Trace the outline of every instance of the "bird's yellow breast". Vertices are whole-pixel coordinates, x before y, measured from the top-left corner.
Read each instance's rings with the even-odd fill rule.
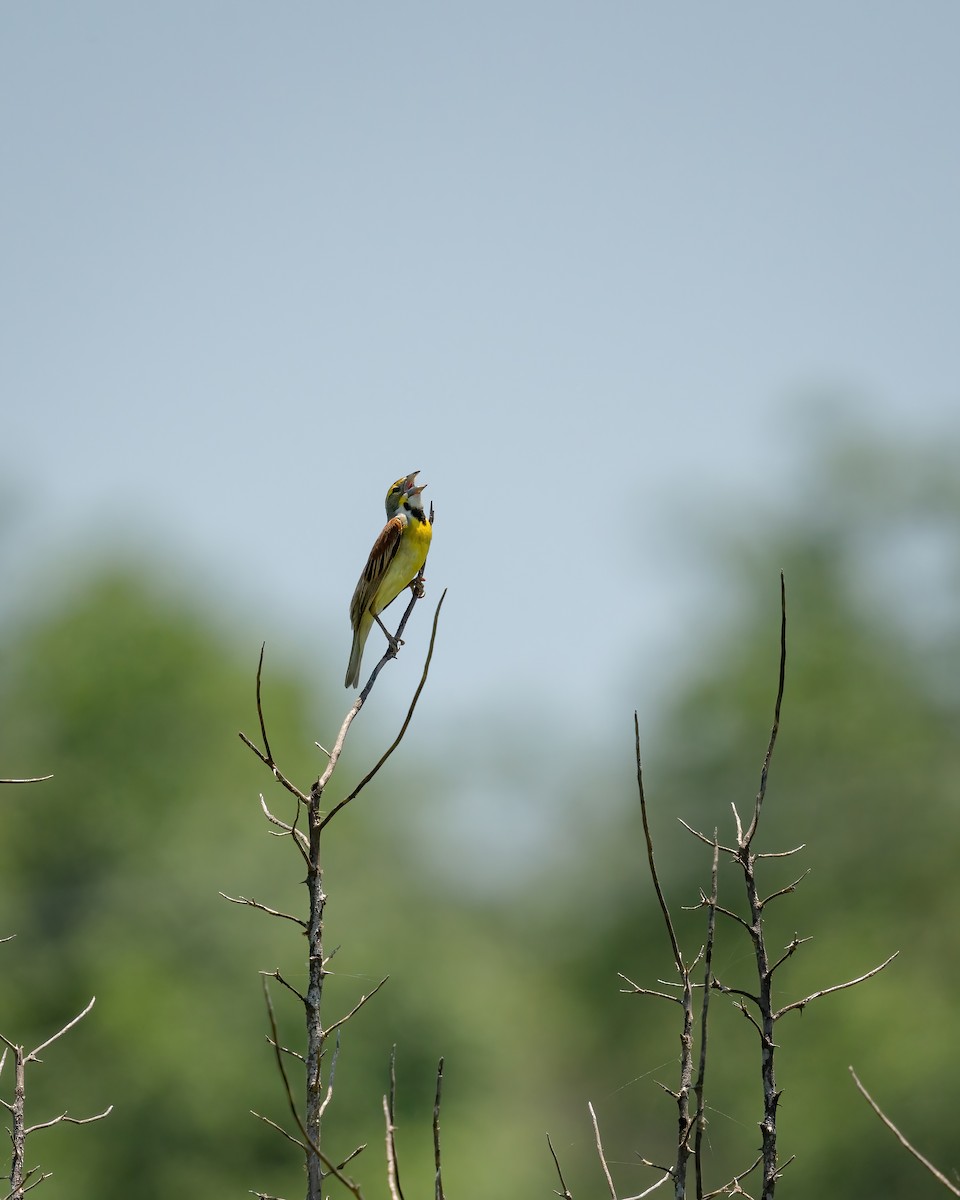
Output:
[[[392,602],[413,580],[425,563],[432,537],[432,529],[429,520],[421,520],[408,514],[395,554],[370,606],[371,613],[378,614]]]

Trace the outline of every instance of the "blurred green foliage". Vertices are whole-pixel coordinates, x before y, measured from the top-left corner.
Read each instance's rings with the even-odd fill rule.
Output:
[[[820,450],[806,503],[752,531],[748,542],[715,537],[717,560],[733,580],[733,619],[701,626],[696,657],[648,744],[645,774],[661,873],[688,954],[703,941],[703,913],[683,910],[709,882],[709,855],[673,818],[732,839],[731,802],[750,810],[769,729],[777,672],[778,568],[786,569],[790,626],[786,699],[761,832],[761,849],[807,848],[766,868],[769,892],[810,869],[798,892],[771,909],[770,946],[814,935],[778,976],[781,1003],[860,974],[897,949],[901,957],[873,982],[817,1002],[780,1025],[781,1153],[798,1155],[782,1183],[784,1194],[916,1196],[935,1189],[858,1098],[846,1073],[850,1061],[893,1118],[948,1173],[958,1166],[951,1113],[960,1105],[954,998],[960,985],[957,854],[960,837],[960,628],[955,618],[960,500],[943,452],[847,442]],[[218,632],[217,614],[197,610],[134,571],[113,567],[3,627],[0,666],[0,775],[56,774],[53,782],[0,791],[0,935],[17,934],[0,949],[0,1031],[28,1046],[43,1040],[97,995],[93,1013],[28,1073],[28,1121],[116,1107],[103,1123],[36,1134],[27,1158],[55,1171],[47,1195],[229,1197],[257,1189],[291,1197],[303,1194],[294,1148],[248,1113],[252,1108],[290,1127],[271,1053],[257,972],[279,967],[291,981],[304,977],[296,927],[225,903],[218,890],[301,912],[303,866],[287,842],[270,836],[257,805],[261,788],[276,812],[291,817],[288,799],[235,735],[256,732],[253,683],[256,650]],[[478,900],[429,870],[395,810],[436,810],[446,802],[437,780],[456,778],[456,765],[426,758],[423,729],[410,728],[417,753],[392,760],[374,787],[332,824],[327,845],[328,944],[341,944],[328,985],[329,1021],[387,974],[390,983],[345,1029],[326,1142],[333,1153],[369,1143],[352,1168],[371,1196],[384,1194],[381,1105],[391,1044],[398,1044],[399,1144],[407,1195],[432,1194],[431,1114],[436,1060],[445,1055],[444,1154],[449,1195],[550,1195],[557,1183],[543,1134],[548,1129],[575,1195],[603,1195],[585,1102],[595,1102],[614,1173],[626,1195],[653,1183],[636,1156],[669,1161],[676,1113],[656,1081],[675,1086],[680,1024],[671,1005],[621,994],[618,970],[646,986],[671,977],[669,951],[645,868],[627,713],[605,756],[594,753],[556,806],[556,821],[570,820],[575,849],[534,864],[516,886]],[[760,1092],[756,1037],[728,1001],[716,996],[708,1080],[710,1169],[713,1186],[756,1153]],[[341,688],[316,698],[311,683],[267,659],[263,688],[274,751],[290,775],[308,786],[344,705]],[[722,925],[714,965],[724,984],[751,987],[751,951],[741,933]],[[902,578],[911,545],[934,539],[937,580]],[[299,1013],[274,986],[284,1041],[299,1045]],[[360,718],[344,772],[373,759]],[[722,902],[740,907],[737,872],[722,865]],[[941,602],[927,621],[910,619],[938,588]]]

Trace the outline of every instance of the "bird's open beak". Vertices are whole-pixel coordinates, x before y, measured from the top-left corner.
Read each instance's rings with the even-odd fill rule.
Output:
[[[404,482],[404,488],[405,494],[412,497],[420,494],[427,485],[423,484],[415,487],[414,482],[420,471],[415,471],[407,476]]]

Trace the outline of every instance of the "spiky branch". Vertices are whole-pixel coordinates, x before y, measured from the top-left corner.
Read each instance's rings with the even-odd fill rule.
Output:
[[[433,654],[440,611],[446,592],[442,595],[434,613],[429,646],[420,679],[397,736],[375,764],[350,791],[324,812],[322,805],[352,725],[386,663],[395,657],[416,602],[423,596],[423,571],[411,587],[411,597],[393,639],[343,720],[331,750],[326,751],[327,765],[307,791],[297,786],[278,765],[271,749],[262,702],[263,647],[260,654],[256,678],[256,702],[262,747],[241,732],[241,739],[270,771],[281,787],[295,798],[295,813],[289,822],[271,811],[262,795],[260,801],[263,814],[279,835],[289,837],[306,871],[305,882],[308,895],[306,917],[295,916],[249,898],[224,896],[232,902],[255,908],[272,917],[291,922],[302,928],[307,940],[306,988],[301,992],[276,972],[267,972],[296,997],[304,1010],[306,1053],[294,1056],[304,1064],[305,1090],[302,1118],[295,1102],[283,1059],[293,1053],[280,1046],[271,1002],[264,983],[271,1026],[271,1041],[299,1136],[279,1130],[304,1153],[307,1178],[307,1200],[321,1200],[325,1178],[332,1177],[359,1200],[363,1196],[358,1185],[342,1168],[365,1147],[359,1147],[337,1162],[322,1147],[322,1121],[333,1096],[336,1050],[327,1059],[331,1038],[338,1039],[341,1029],[387,981],[383,979],[343,1016],[324,1024],[323,991],[330,956],[324,948],[325,893],[321,851],[323,836],[332,820],[364,790],[398,747],[409,726],[427,678]],[[388,1161],[388,1179],[398,1188],[391,1119],[387,1121],[394,1161]],[[435,1134],[438,1138],[439,1115],[435,1119]],[[439,1153],[437,1149],[437,1178],[439,1187]]]

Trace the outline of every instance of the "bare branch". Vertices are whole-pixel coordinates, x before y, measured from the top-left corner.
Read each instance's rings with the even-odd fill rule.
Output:
[[[642,821],[647,848],[649,868],[668,934],[678,972],[683,975],[684,965],[678,941],[666,901],[659,880],[655,862],[652,838],[649,827],[642,775],[638,713],[635,709],[634,717],[635,723],[635,750],[637,777],[641,809]]]
[[[741,839],[741,845],[748,845],[752,842],[759,820],[760,812],[766,791],[769,769],[777,738],[785,683],[786,651],[786,601],[784,572],[780,571],[781,620],[780,633],[780,651],[777,695],[774,710],[774,717],[767,749],[761,772],[761,781],[755,803],[753,818],[745,836]]]
[[[435,1173],[435,1200],[445,1200],[442,1182],[440,1129],[440,1115],[444,1060],[442,1056],[438,1063],[436,1088],[432,1122],[433,1134]]]
[[[808,869],[793,881],[789,884],[777,890],[760,900],[760,907],[763,908],[774,899],[793,893],[799,885],[810,873]],[[758,859],[763,856],[757,855]]]
[[[731,807],[734,817],[737,835],[738,848],[737,853],[738,860],[742,851],[742,847],[744,843],[744,838],[741,820],[736,804],[732,802]]]
[[[434,616],[428,649],[421,676],[402,726],[393,742],[370,771],[365,775],[351,792],[334,806],[319,823],[321,831],[339,811],[352,801],[375,776],[398,747],[406,732],[426,682],[434,650],[439,616],[447,592],[445,588],[438,603]],[[343,742],[339,736],[331,757],[331,765],[335,763]],[[329,765],[322,778],[324,784],[331,772],[331,766]],[[321,779],[313,786],[322,790]],[[360,699],[366,694],[366,688]],[[373,683],[372,678],[368,687]]]
[[[335,1039],[333,1053],[331,1061],[326,1092],[324,1098],[319,1107],[317,1114],[317,1119],[318,1127],[332,1099],[337,1065],[339,1059],[340,1047],[340,1037],[338,1033]]]
[[[389,976],[382,979],[372,990],[371,992],[363,995],[350,1011],[329,1026],[325,1033],[325,1037],[345,1023],[355,1015],[363,1005],[367,1003],[384,985],[388,981]]]
[[[660,1168],[665,1171],[664,1175],[658,1181],[642,1192],[635,1196],[626,1198],[626,1200],[643,1200],[661,1187],[664,1183],[673,1178],[673,1172],[665,1168]]]
[[[40,1053],[46,1049],[79,1023],[91,1010],[96,1002],[93,996],[90,1001],[80,1013],[49,1038],[27,1054],[24,1059],[24,1064],[34,1061],[40,1061],[38,1057]]]
[[[0,784],[12,784],[10,785],[37,783],[49,780],[53,778],[53,774],[41,777],[19,778],[6,778],[0,779]]]
[[[266,979],[264,977],[263,982],[264,997],[270,1024],[276,1061],[284,1087],[290,1111],[307,1147],[316,1155],[331,1174],[359,1200],[362,1200],[362,1191],[359,1185],[343,1174],[333,1161],[323,1152],[309,1136],[298,1111],[286,1071],[280,1046],[276,1019]]]
[[[369,679],[344,719],[332,750],[323,752],[328,756],[327,766],[312,787],[310,796],[313,803],[318,804],[324,790],[336,767],[351,725],[367,698],[381,669],[395,654],[391,647],[374,669]],[[416,603],[422,594],[423,569],[414,582],[420,582],[421,587],[411,587],[412,597],[400,621],[395,638],[399,640]],[[414,705],[424,684],[434,646],[439,612],[446,594],[445,589],[435,612],[427,658],[420,684],[414,700]],[[326,824],[337,811],[350,801],[368,780],[364,780],[353,793],[342,801],[324,818],[321,827]],[[374,769],[374,774],[393,750],[393,746]],[[404,731],[412,713],[412,705]]]
[[[307,1149],[306,1145],[291,1134],[276,1122],[260,1113],[255,1110],[250,1110],[251,1114],[256,1117],[264,1123],[275,1130],[305,1153]]]
[[[779,1009],[774,1015],[774,1020],[778,1020],[789,1011],[796,1010],[802,1010],[808,1003],[823,996],[855,986],[876,975],[892,962],[898,955],[900,951],[896,951],[888,957],[885,961],[859,977],[847,981],[818,991],[809,995],[801,1000],[793,1002]]]
[[[113,1105],[109,1105],[103,1112],[84,1118],[76,1118],[69,1115],[67,1111],[47,1121],[35,1124],[24,1129],[25,1137],[35,1132],[61,1124],[86,1125],[103,1119],[113,1111]]]
[[[699,1200],[703,1194],[702,1165],[703,1137],[706,1123],[704,1099],[708,1040],[708,1012],[713,980],[712,969],[712,956],[715,939],[718,886],[719,845],[715,830],[711,878],[711,894],[708,904],[708,924],[704,955],[703,997],[700,1018],[700,1040],[698,1072],[694,1087],[697,1109],[695,1121],[696,1130],[694,1148],[694,1158],[697,1196]]]
[[[370,677],[361,692],[361,704],[365,700],[383,667],[397,656],[399,646],[403,644],[402,635],[411,616],[416,602],[424,597],[425,565],[420,570],[409,586],[412,594],[395,633],[391,635],[378,615],[375,615],[375,620],[387,638],[388,645],[382,657],[373,670]]]
[[[282,976],[278,968],[272,971],[261,971],[260,974],[274,979],[294,995],[302,1003],[306,1003],[306,998],[299,990]]]
[[[338,1169],[342,1170],[344,1166],[362,1153],[366,1148],[366,1142],[359,1145],[344,1158],[338,1165]]]
[[[573,1200],[573,1197],[566,1185],[557,1156],[551,1141],[549,1134],[546,1137],[549,1149],[555,1165],[562,1190],[561,1192],[554,1192],[563,1200]]]
[[[42,1173],[30,1183],[25,1182],[38,1168],[32,1168],[25,1177],[25,1181],[24,1185],[13,1191],[8,1192],[3,1198],[3,1200],[18,1200],[29,1191],[52,1177],[53,1172],[48,1172]]]
[[[875,1113],[900,1142],[902,1146],[920,1162],[942,1185],[955,1196],[960,1196],[960,1190],[919,1151],[911,1144],[895,1124],[882,1110],[859,1079],[853,1067],[849,1066],[849,1070],[856,1086]]]
[[[678,996],[643,987],[637,984],[628,977],[623,972],[618,972],[618,976],[631,986],[620,990],[622,994],[638,994],[663,999],[676,1004],[682,1004],[682,998]]]
[[[771,975],[792,956],[800,946],[812,940],[811,938],[801,938],[795,935],[791,941],[786,947],[782,956],[769,967],[769,972]]]
[[[595,1135],[595,1141],[597,1150],[605,1178],[610,1192],[611,1200],[617,1200],[616,1192],[604,1153],[598,1122],[595,1111],[591,1102],[588,1102],[588,1108],[590,1113]]]
[[[705,1194],[702,1200],[713,1200],[714,1197],[726,1194],[735,1194],[747,1196],[740,1185],[741,1181],[749,1176],[762,1163],[763,1157],[761,1153],[745,1171],[733,1177],[730,1181],[719,1188]]]
[[[270,770],[279,783],[303,803],[307,803],[307,798],[284,774],[277,765],[273,757],[268,738],[262,705],[262,673],[266,643],[262,643],[256,677],[256,701],[259,724],[265,752],[261,751],[253,741],[241,731],[238,735],[244,743]]]
[[[304,929],[306,928],[306,922],[295,916],[270,907],[253,899],[241,896],[234,897],[218,890],[219,895],[229,902],[237,905],[251,907],[272,916],[290,921]]]
[[[396,1084],[395,1068],[396,1046],[394,1045],[391,1052],[390,1068],[389,1093],[383,1097],[383,1105],[386,1127],[386,1152],[388,1175],[388,1183],[391,1200],[404,1200],[400,1182],[395,1140],[395,1106]]]
[[[656,1163],[638,1154],[637,1157],[641,1165],[648,1168],[664,1172],[672,1177],[674,1172],[672,1168],[659,1163]]]
[[[764,1032],[761,1026],[748,1009],[741,999],[736,1002],[734,1006],[754,1027],[759,1035],[762,1043],[764,1038]],[[755,997],[751,997],[746,993],[741,994],[755,1001],[759,1007],[760,1002]],[[720,991],[736,991],[736,989],[731,989],[721,988]]]
[[[261,695],[261,688],[262,672],[265,649],[265,641],[261,645],[256,678],[256,697],[258,717],[266,755],[271,764],[275,761],[273,757],[269,742],[262,708]]]
[[[692,826],[682,818],[678,816],[677,820],[683,827],[695,837],[706,845],[712,848],[714,844],[715,839],[707,836]],[[738,850],[734,847],[730,847],[723,844],[719,844],[719,849],[724,853],[729,855],[735,859],[738,857]]]
[[[309,841],[305,834],[297,828],[296,822],[299,816],[302,807],[298,797],[297,816],[293,823],[288,823],[277,817],[271,812],[266,803],[262,792],[259,798],[262,811],[269,822],[279,828],[284,834],[292,837],[305,862],[308,862],[308,853]]]
[[[762,1200],[772,1200],[779,1175],[777,1139],[777,1113],[781,1092],[776,1083],[774,1030],[776,1018],[773,1007],[772,972],[766,944],[763,905],[757,885],[755,870],[757,860],[751,849],[758,827],[769,774],[769,770],[778,735],[785,680],[786,656],[786,599],[784,574],[780,572],[780,648],[777,692],[770,735],[762,766],[760,783],[750,824],[744,832],[736,805],[732,805],[737,831],[737,864],[742,872],[750,918],[743,923],[753,944],[759,988],[757,997],[747,997],[757,1005],[758,1017],[754,1017],[741,998],[737,1006],[757,1031],[760,1041],[760,1070],[763,1093],[763,1117],[759,1124],[762,1143]]]
[[[716,907],[716,911],[720,914],[727,917],[743,927],[747,932],[751,932],[751,927],[749,922],[739,914],[719,904]]]

